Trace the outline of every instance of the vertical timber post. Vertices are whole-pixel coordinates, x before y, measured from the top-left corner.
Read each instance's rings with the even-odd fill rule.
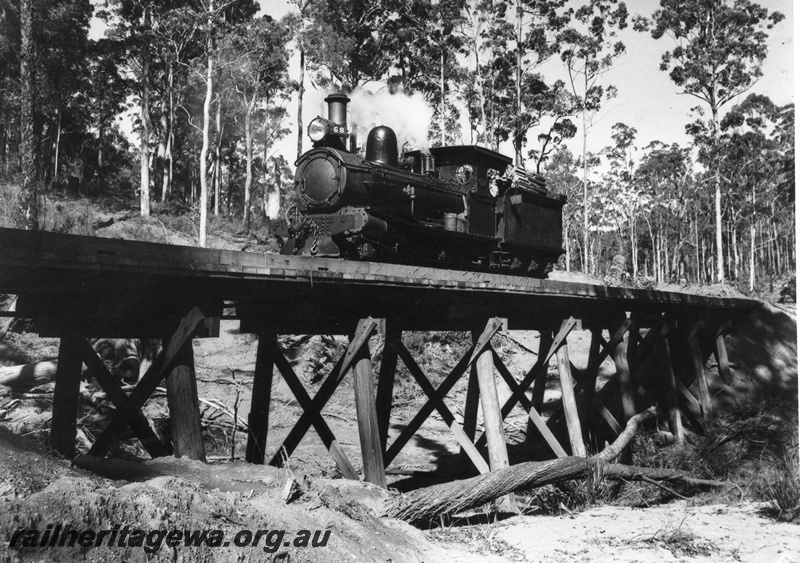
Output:
[[[494,361],[491,349],[491,344],[487,342],[486,349],[474,351],[479,354],[475,362],[478,386],[480,394],[480,401],[483,414],[484,424],[491,471],[509,467],[509,461],[503,426],[502,414],[494,374]],[[498,507],[502,510],[508,512],[518,512],[513,495],[509,494],[498,500]],[[473,339],[477,346],[482,332],[473,331]]]
[[[586,366],[590,368],[596,364],[601,351],[602,328],[593,327],[591,330],[591,341],[588,362]],[[593,369],[586,374],[586,379],[584,388],[587,393],[594,395],[596,391],[596,383],[600,367],[599,364],[596,369]],[[612,334],[609,330],[610,336]]]
[[[402,339],[402,332],[398,323],[385,318],[384,329],[384,343],[379,375],[376,402],[376,406],[381,447],[381,451],[385,452],[388,439],[394,387],[398,356],[396,349],[392,343]]]
[[[463,427],[464,432],[469,439],[474,441],[477,425],[478,410],[480,399],[480,393],[478,379],[477,364],[473,363],[470,367],[470,371],[468,377],[467,389],[464,406]],[[461,466],[468,467],[472,466],[467,453],[462,447],[459,454],[463,461]],[[473,331],[472,335],[473,343],[477,343],[481,331]]]
[[[539,371],[534,380],[532,391],[532,404],[534,409],[540,414],[542,413],[547,382],[548,368],[549,362],[545,362],[554,341],[554,336],[552,332],[548,330],[542,330],[540,333],[540,341],[537,355],[537,359],[533,369],[538,369]]]
[[[246,449],[245,461],[256,464],[264,464],[269,421],[269,415],[274,366],[272,351],[277,345],[275,331],[262,329],[258,335],[258,343],[251,401],[251,408],[248,418],[249,431]]]
[[[633,390],[633,380],[629,360],[633,356],[635,356],[636,336],[638,329],[637,325],[632,325],[627,337],[627,347],[621,341],[614,350],[613,357],[619,382],[621,399],[623,410],[624,424],[636,414],[635,401]]]
[[[372,367],[367,340],[360,349],[354,367],[354,376],[353,380],[356,409],[365,480],[386,489],[385,467],[383,461],[383,449],[379,430],[375,399],[375,390],[373,382]],[[359,334],[366,329],[366,319],[362,319],[359,323],[355,335]]]
[[[700,402],[702,410],[703,419],[708,419],[712,415],[713,409],[705,368],[705,363],[703,359],[698,338],[699,331],[702,325],[699,321],[691,329],[688,335],[688,344],[693,368],[698,385]]]
[[[660,344],[664,358],[664,364],[666,379],[666,399],[669,416],[669,423],[670,429],[675,439],[677,445],[685,445],[685,436],[678,401],[676,380],[670,350],[670,346],[666,334],[661,340]]]
[[[61,335],[60,339],[58,360],[53,401],[50,442],[52,448],[68,458],[74,458],[76,453],[77,415],[82,366],[81,353],[83,335],[75,333]]]
[[[192,340],[190,337],[180,349],[177,356],[176,364],[166,378],[166,387],[174,455],[176,458],[187,457],[192,460],[206,461],[205,449],[202,434]],[[169,340],[165,338],[164,347],[166,348]]]
[[[553,333],[549,330],[539,330],[539,343],[536,361],[530,372],[535,372],[534,380],[531,387],[531,397],[532,409],[541,416],[543,407],[547,380],[549,362],[545,362],[553,342]],[[529,416],[526,422],[526,436],[525,440],[526,446],[529,450],[533,450],[537,445],[540,436],[540,432]]]
[[[569,355],[568,345],[565,338],[563,343],[556,352],[564,413],[566,422],[573,456],[586,457],[587,453],[583,438],[574,389],[575,382],[572,376]]]
[[[719,375],[721,379],[726,385],[730,385],[733,383],[725,338],[726,333],[729,327],[729,323],[724,323],[718,330],[716,336],[716,353],[718,365]]]

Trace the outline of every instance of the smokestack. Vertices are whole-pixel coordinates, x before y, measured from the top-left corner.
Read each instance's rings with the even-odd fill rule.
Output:
[[[324,101],[328,104],[328,120],[339,125],[347,125],[347,105],[350,101],[350,99],[345,93],[333,93],[326,97]]]
[[[328,120],[334,124],[335,131],[333,135],[337,138],[331,146],[343,150],[347,150],[345,141],[348,137],[347,132],[347,106],[351,99],[342,92],[337,92],[329,95],[324,100],[328,105]]]

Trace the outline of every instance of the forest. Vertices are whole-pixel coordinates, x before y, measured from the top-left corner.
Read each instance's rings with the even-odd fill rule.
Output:
[[[199,245],[206,246],[208,222],[222,216],[236,222],[244,233],[256,230],[292,202],[293,162],[302,152],[306,125],[317,113],[308,93],[339,90],[422,99],[430,109],[429,144],[478,144],[512,155],[517,166],[545,175],[550,189],[568,196],[564,214],[565,255],[559,267],[629,284],[690,283],[729,283],[745,291],[795,274],[795,219],[794,104],[779,105],[758,90],[770,34],[785,16],[749,0],[662,0],[653,13],[633,13],[640,5],[613,0],[289,0],[280,18],[265,14],[269,0],[0,0],[0,174],[2,227],[45,228],[40,211],[48,198],[121,199],[145,218],[170,206],[191,211]],[[638,138],[636,123],[616,123],[602,151],[589,152],[586,141],[595,118],[627,85],[611,83],[608,72],[628,51],[619,34],[626,27],[651,37],[661,46],[660,71],[668,75],[679,95],[690,96],[697,104],[684,125],[690,141],[686,146]],[[542,71],[555,63],[563,70],[557,79]]]

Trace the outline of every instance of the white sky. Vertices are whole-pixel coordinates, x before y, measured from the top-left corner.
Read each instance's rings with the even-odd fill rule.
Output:
[[[614,68],[607,73],[604,83],[616,85],[619,96],[607,104],[596,118],[589,134],[588,149],[595,153],[611,143],[611,129],[614,124],[621,122],[638,129],[636,146],[642,147],[654,140],[685,145],[689,142],[684,130],[691,108],[701,104],[700,100],[679,93],[679,88],[673,84],[667,73],[658,69],[662,53],[674,46],[672,39],[665,37],[658,41],[652,39],[649,34],[634,32],[630,26],[619,35],[628,52],[617,60]],[[761,5],[771,11],[781,11],[787,18],[770,31],[769,52],[762,68],[765,76],[749,91],[767,95],[777,104],[783,105],[794,101],[794,31],[795,27],[793,0],[761,0]],[[294,8],[285,0],[260,0],[263,12],[278,18]],[[651,15],[659,4],[658,0],[628,0],[627,4],[630,14]],[[539,70],[547,81],[567,77],[559,60],[554,60]],[[287,161],[293,162],[296,149],[296,137],[293,133],[276,148],[280,152],[286,151]],[[313,117],[311,109],[325,94],[307,91],[307,107],[304,111],[304,121]],[[575,154],[580,151],[580,134],[567,143]],[[296,100],[290,108],[291,130],[296,131],[294,120]],[[292,61],[292,69],[296,76],[299,63],[296,56]],[[741,100],[734,100],[723,108],[724,113]],[[469,142],[467,127],[462,127],[465,142]],[[511,155],[510,147],[503,151]]]

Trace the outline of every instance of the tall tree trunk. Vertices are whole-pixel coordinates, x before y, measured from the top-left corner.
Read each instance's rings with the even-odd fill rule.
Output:
[[[264,217],[268,219],[277,218],[277,215],[271,215],[278,212],[280,193],[280,173],[277,159],[274,163],[275,177],[276,186],[272,187],[268,171],[270,140],[270,122],[266,119],[264,120],[263,151],[262,159],[264,175],[263,206],[262,206]],[[268,112],[269,100],[265,99],[264,104],[265,116]],[[351,141],[351,146],[352,150],[356,150],[356,143]],[[277,199],[272,195],[277,193]]]
[[[655,250],[656,260],[655,264],[656,270],[656,280],[658,284],[662,284],[664,280],[663,277],[662,254],[661,250],[663,243],[662,230],[659,225],[656,236],[656,245]]]
[[[4,169],[6,176],[8,173],[8,146],[9,112],[7,108],[4,114],[4,119],[0,120],[0,151],[2,151],[2,162],[0,162],[0,166]]]
[[[749,277],[749,288],[751,292],[754,291],[755,285],[755,252],[756,234],[755,223],[751,223],[750,228],[750,244]]]
[[[697,283],[701,283],[701,276],[700,249],[699,232],[699,228],[696,210],[694,214],[695,240],[695,247],[696,281]]]
[[[441,146],[446,146],[446,130],[445,132],[446,124],[446,91],[445,68],[445,56],[444,49],[440,46],[441,50],[440,55],[440,91],[441,95],[440,116],[440,125],[441,133],[440,138]]]
[[[170,58],[168,70],[168,98],[169,108],[167,150],[167,163],[162,188],[162,202],[166,202],[172,190],[173,176],[174,127],[175,119],[174,92],[174,66]]]
[[[297,158],[299,159],[303,152],[303,134],[304,130],[303,123],[303,98],[305,89],[304,80],[305,76],[306,56],[305,50],[302,46],[300,49],[300,60],[299,69],[300,73],[299,77],[297,119]]]
[[[732,238],[731,243],[733,247],[734,257],[734,267],[733,280],[740,280],[741,263],[741,259],[739,249],[739,242],[738,227],[735,225],[733,225],[732,234]]]
[[[727,237],[729,242],[727,248],[725,249],[727,253],[727,266],[726,273],[730,274],[733,269],[733,257],[731,248],[732,244],[731,245],[732,235],[731,237],[732,230],[730,221],[725,225],[725,229],[727,232]],[[732,275],[730,279],[734,279]]]
[[[588,191],[588,174],[587,151],[587,121],[586,112],[582,110],[582,154],[583,174],[582,178],[583,188],[584,231],[584,249],[585,253],[584,260],[584,271],[588,272],[587,268],[589,263],[589,221],[588,216],[589,212]]]
[[[160,187],[162,201],[166,200],[164,186],[167,176],[167,171],[166,156],[168,140],[168,128],[167,105],[165,100],[161,105],[161,109],[159,119],[158,142],[156,153],[155,164],[153,170],[154,179],[153,183],[154,187],[154,197],[158,199],[157,191]]]
[[[214,178],[214,213],[215,217],[219,217],[220,211],[221,183],[222,169],[221,151],[222,137],[222,112],[221,108],[222,102],[222,98],[219,94],[217,98],[216,117],[216,132],[215,155],[215,160],[216,164]]]
[[[773,228],[773,238],[772,236],[774,247],[774,261],[775,267],[773,271],[778,275],[782,273],[780,257],[780,248],[779,243],[780,237],[777,226],[774,223]]]
[[[170,117],[169,114],[170,108],[168,98],[171,87],[170,81],[171,69],[171,61],[167,58],[166,63],[167,67],[164,79],[165,97],[161,102],[160,120],[159,141],[157,163],[157,176],[156,185],[160,187],[161,191],[161,200],[166,202],[167,194],[168,178],[169,174],[168,169],[169,136],[170,132],[169,121]]]
[[[475,47],[474,53],[475,57],[477,90],[478,90],[480,112],[481,128],[484,137],[478,137],[478,144],[482,146],[488,146],[488,126],[486,110],[486,101],[484,87],[483,77],[480,66],[479,43],[482,39],[481,24],[481,16],[477,14],[474,27],[475,33],[473,39]]]
[[[251,194],[253,174],[252,171],[253,151],[252,142],[252,114],[255,103],[255,93],[252,99],[246,103],[245,126],[245,144],[246,166],[246,175],[244,193],[244,206],[243,215],[244,229],[246,233],[250,233],[251,215],[251,211],[250,207],[251,201]]]
[[[215,0],[209,0],[207,19],[208,26],[207,49],[207,59],[206,91],[203,109],[203,139],[200,157],[200,211],[199,244],[202,248],[207,246],[207,240],[208,189],[207,166],[207,160],[210,142],[210,110],[213,91],[214,53],[213,30],[213,16],[215,9]]]
[[[684,274],[681,270],[681,260],[683,241],[679,230],[676,234],[676,242],[673,251],[671,271],[675,278],[675,280],[679,282]]]
[[[516,76],[515,93],[515,114],[518,118],[522,113],[522,86],[523,70],[522,66],[523,62],[522,19],[522,9],[520,0],[516,0],[516,14],[517,22],[516,39],[517,45],[515,57],[516,67],[515,72]],[[524,162],[522,152],[523,137],[520,123],[514,127],[513,135],[515,154],[515,165],[518,167],[524,167]]]
[[[716,281],[722,285],[725,281],[724,255],[723,242],[723,230],[721,197],[721,190],[720,165],[718,160],[715,160],[714,180],[715,200],[715,210],[717,273]],[[712,122],[713,140],[715,148],[715,152],[719,145],[719,117],[715,94],[716,87],[712,91],[711,109],[712,107]]]
[[[149,217],[150,213],[150,153],[149,146],[150,124],[150,114],[149,99],[150,93],[149,78],[150,46],[149,37],[145,35],[142,41],[141,54],[141,100],[140,104],[141,118],[140,143],[140,213],[142,217]],[[144,9],[143,24],[146,33],[151,24],[151,7],[147,4]]]
[[[228,160],[229,168],[227,191],[226,213],[228,217],[230,217],[232,208],[233,192],[234,164],[234,158],[235,146],[231,148]]]
[[[638,275],[638,259],[637,252],[638,248],[636,243],[635,220],[635,209],[633,209],[630,214],[629,233],[630,238],[631,256],[633,279],[637,279]]]
[[[104,155],[103,151],[104,133],[104,126],[102,120],[98,127],[98,136],[97,177],[97,195],[99,196],[102,194],[104,181]]]
[[[56,185],[58,181],[59,169],[59,162],[60,144],[62,129],[62,113],[61,108],[57,109],[56,126],[56,132],[53,147],[53,151],[54,155],[53,160],[53,171],[52,186]]]
[[[33,41],[32,20],[32,0],[20,0],[21,47],[20,56],[21,105],[20,138],[20,155],[22,163],[22,187],[21,210],[22,219],[26,228],[32,230],[38,230],[38,179],[36,169],[34,130],[34,62],[35,49]]]

